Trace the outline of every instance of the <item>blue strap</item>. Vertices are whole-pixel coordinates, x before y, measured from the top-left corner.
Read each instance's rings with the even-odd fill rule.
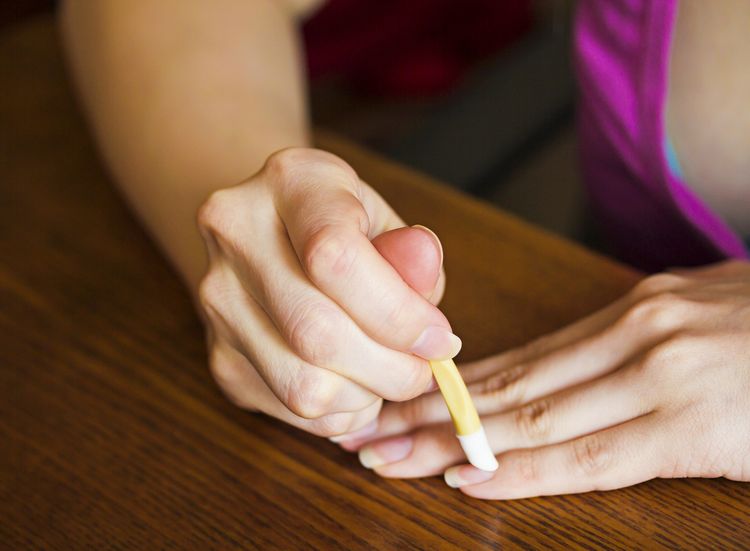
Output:
[[[684,181],[683,173],[676,152],[672,143],[668,136],[665,136],[664,150],[669,169],[673,176],[683,181]]]
[[[667,135],[665,136],[664,143],[664,149],[669,171],[674,177],[684,182],[684,177],[681,166],[672,142]],[[750,236],[746,236],[744,240],[747,251],[750,252]]]

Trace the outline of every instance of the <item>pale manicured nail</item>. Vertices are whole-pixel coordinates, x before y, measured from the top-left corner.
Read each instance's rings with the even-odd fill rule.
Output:
[[[446,484],[452,488],[458,488],[469,485],[476,484],[488,481],[494,476],[494,472],[489,472],[478,469],[470,465],[462,465],[449,468],[445,471],[444,476]]]
[[[461,348],[462,343],[459,337],[443,327],[437,326],[428,326],[414,343],[410,349],[411,352],[427,360],[439,360],[452,358],[457,355]]]
[[[413,446],[413,438],[406,436],[381,441],[363,447],[359,452],[359,460],[364,467],[371,469],[399,461],[405,458],[411,453]]]
[[[369,437],[377,432],[378,424],[377,418],[363,427],[350,433],[334,436],[329,438],[330,442],[338,443],[360,439]]]
[[[433,239],[437,245],[439,249],[440,255],[440,264],[441,266],[444,258],[442,244],[435,232],[428,228],[420,224],[412,225],[412,228],[417,228],[427,232]]]

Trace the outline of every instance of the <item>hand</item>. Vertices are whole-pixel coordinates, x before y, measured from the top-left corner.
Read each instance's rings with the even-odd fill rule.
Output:
[[[261,411],[318,435],[333,436],[372,426],[384,399],[399,401],[414,398],[432,386],[431,372],[424,358],[453,357],[461,343],[452,333],[448,321],[436,307],[444,287],[441,245],[433,233],[423,227],[405,228],[402,221],[375,191],[361,181],[347,164],[331,154],[311,149],[288,149],[272,155],[259,173],[240,185],[214,193],[199,211],[198,222],[209,252],[209,267],[198,291],[207,329],[212,374],[231,401],[244,408]]]
[[[645,279],[622,299],[595,314],[527,346],[465,366],[463,370],[500,466],[496,473],[485,473],[466,464],[445,471],[446,483],[471,496],[488,499],[507,499],[620,488],[658,477],[722,477],[750,482],[750,263],[733,261],[698,270],[666,273]],[[361,461],[385,477],[419,477],[442,473],[446,468],[465,461],[440,394],[433,392],[410,402],[385,405],[375,434],[344,440],[342,446],[350,450],[360,449]]]

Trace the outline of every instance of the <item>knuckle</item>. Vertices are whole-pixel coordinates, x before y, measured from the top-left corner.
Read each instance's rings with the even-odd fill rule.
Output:
[[[423,360],[414,357],[408,359],[409,364],[405,365],[402,372],[403,374],[399,385],[385,393],[384,398],[390,401],[399,402],[405,402],[422,394],[427,386],[432,374],[428,364]]]
[[[196,219],[199,231],[211,253],[213,244],[218,252],[231,257],[237,255],[244,256],[252,252],[254,248],[249,248],[245,245],[263,238],[262,228],[274,223],[278,216],[273,203],[263,190],[254,185],[255,180],[251,179],[241,185],[215,191],[198,209]],[[253,215],[248,215],[248,209],[251,205]]]
[[[202,204],[197,213],[197,222],[200,229],[213,234],[223,234],[227,229],[231,223],[233,210],[232,205],[233,201],[231,191],[227,189],[221,189],[213,192],[206,201]]]
[[[304,360],[316,366],[325,367],[337,356],[338,348],[341,342],[342,333],[340,320],[341,314],[332,307],[318,303],[309,303],[294,309],[285,326],[288,341],[293,351]]]
[[[700,345],[700,338],[687,332],[683,332],[674,336],[670,339],[656,348],[657,354],[675,364],[682,364],[687,359],[694,356],[696,347]]]
[[[308,275],[316,282],[327,282],[341,279],[351,272],[356,259],[358,250],[356,236],[351,232],[331,226],[327,226],[312,235],[305,245],[302,256],[303,267]]]
[[[299,147],[291,147],[277,151],[268,157],[262,171],[283,185],[293,185],[299,181],[302,174],[308,174],[325,170],[328,175],[333,170],[347,176],[346,180],[358,181],[358,177],[352,168],[340,158],[330,153],[318,149]]]
[[[551,431],[551,415],[550,410],[551,406],[549,400],[542,399],[523,406],[514,413],[514,418],[515,424],[526,439],[532,443],[537,443],[546,441]]]
[[[220,274],[213,270],[207,273],[201,280],[198,287],[198,295],[199,301],[204,311],[211,317],[218,312],[221,306],[228,298],[229,291]]]
[[[340,386],[333,375],[327,375],[325,371],[317,369],[307,369],[301,373],[289,388],[285,402],[289,410],[296,415],[305,419],[318,419],[330,414],[339,392]]]
[[[381,329],[390,333],[395,334],[401,333],[409,324],[410,319],[413,317],[414,305],[411,301],[405,300],[406,296],[401,299],[391,295],[387,301],[392,302],[392,306],[384,316]],[[416,339],[415,337],[412,341]]]
[[[521,483],[528,482],[533,482],[539,479],[540,474],[539,469],[539,464],[537,456],[532,450],[521,450],[516,457],[518,474]]]
[[[517,405],[523,403],[526,392],[526,375],[528,371],[528,364],[520,363],[504,369],[489,377],[481,384],[480,393],[486,396],[492,401],[503,407],[512,407]]]
[[[209,370],[214,380],[229,402],[240,408],[254,410],[255,408],[245,385],[242,371],[248,367],[242,363],[234,360],[222,353],[215,350],[211,352],[209,362]]]
[[[609,448],[598,435],[589,435],[573,442],[572,449],[572,459],[574,467],[582,476],[592,476],[600,474],[606,470],[611,463],[613,456]]]
[[[640,369],[650,375],[659,377],[676,369],[683,369],[689,365],[692,365],[693,359],[699,355],[695,353],[695,348],[698,343],[696,338],[688,334],[680,334],[670,339],[655,346],[645,353],[640,364]]]
[[[222,388],[236,384],[240,378],[239,369],[237,363],[229,361],[222,355],[218,353],[212,353],[210,361],[210,370],[214,379]]]
[[[337,436],[349,432],[354,416],[350,413],[342,413],[328,414],[316,419],[310,423],[309,432],[321,437],[328,437]]]
[[[635,287],[633,291],[634,296],[645,297],[661,293],[675,290],[679,288],[684,284],[685,278],[679,274],[665,272],[649,276],[640,281]]]
[[[264,172],[270,173],[271,175],[284,181],[295,178],[299,165],[309,163],[310,161],[309,149],[303,148],[292,147],[280,150],[273,153],[268,157],[263,168]]]
[[[666,331],[678,328],[682,323],[684,319],[683,299],[672,292],[663,292],[639,301],[627,309],[621,321],[627,326],[634,327],[644,327],[656,331]]]

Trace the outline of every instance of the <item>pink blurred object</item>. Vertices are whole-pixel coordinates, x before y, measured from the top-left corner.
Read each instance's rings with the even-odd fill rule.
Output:
[[[398,96],[431,96],[452,88],[472,65],[484,58],[503,49],[528,32],[533,22],[532,0],[330,0],[304,26],[304,38],[307,50],[309,75],[313,79],[334,74],[340,76],[364,92]]]

